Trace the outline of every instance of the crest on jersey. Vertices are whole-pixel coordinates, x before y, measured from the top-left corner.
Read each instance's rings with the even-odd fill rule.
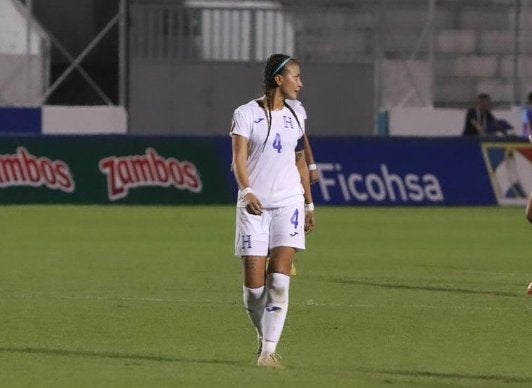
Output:
[[[500,205],[525,205],[529,194],[532,192],[532,145],[521,143],[482,143],[482,151],[487,170],[489,174],[493,190]]]

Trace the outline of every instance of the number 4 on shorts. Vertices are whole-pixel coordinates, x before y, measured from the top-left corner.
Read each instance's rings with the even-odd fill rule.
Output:
[[[298,217],[299,213],[297,208],[290,219],[291,224],[295,225],[294,226],[294,229],[297,229],[298,223]]]

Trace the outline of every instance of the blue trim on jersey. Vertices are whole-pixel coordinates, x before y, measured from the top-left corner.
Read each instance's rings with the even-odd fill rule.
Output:
[[[299,152],[304,150],[304,137],[303,135],[300,139],[299,137],[297,144],[295,148],[295,152]]]

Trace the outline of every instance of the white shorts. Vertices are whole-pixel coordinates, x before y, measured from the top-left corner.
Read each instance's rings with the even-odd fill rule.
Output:
[[[302,200],[301,203],[280,208],[270,209],[263,209],[262,215],[252,215],[247,212],[245,208],[239,207],[236,210],[235,256],[268,256],[269,249],[282,246],[293,247],[298,251],[305,249],[305,236],[304,229],[305,217],[304,204]]]

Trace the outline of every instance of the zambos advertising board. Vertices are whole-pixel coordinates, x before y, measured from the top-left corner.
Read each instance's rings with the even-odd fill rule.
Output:
[[[230,203],[233,197],[227,181],[228,165],[223,165],[220,152],[224,147],[213,139],[189,138],[115,136],[36,136],[32,137],[4,137],[0,145],[0,202],[5,203],[98,203],[159,204]],[[231,143],[225,138],[228,148]]]

